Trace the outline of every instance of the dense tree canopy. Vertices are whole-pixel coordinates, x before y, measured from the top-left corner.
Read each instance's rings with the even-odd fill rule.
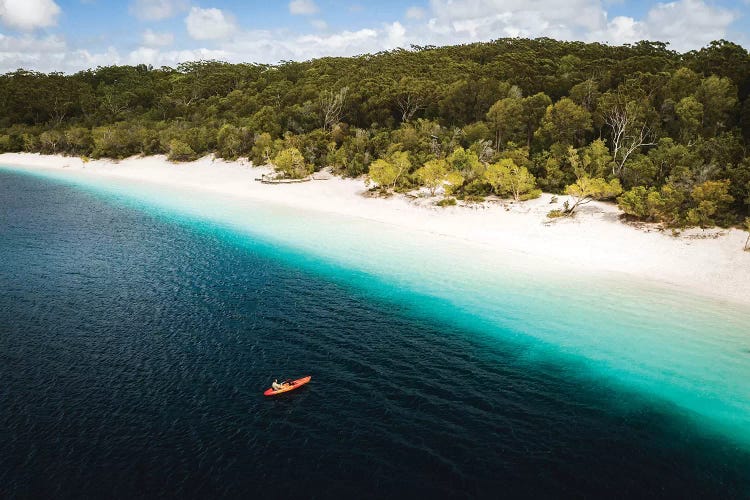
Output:
[[[743,47],[721,39],[698,51],[680,54],[655,41],[614,47],[598,43],[566,42],[544,39],[508,39],[450,47],[416,47],[348,58],[329,58],[269,65],[199,61],[170,67],[126,66],[101,67],[71,75],[20,70],[0,76],[0,151],[30,151],[119,158],[137,154],[166,154],[174,161],[190,160],[211,152],[228,159],[248,157],[255,163],[274,163],[290,177],[328,166],[344,176],[367,175],[384,189],[410,189],[425,185],[429,191],[469,199],[494,193],[521,200],[533,195],[539,187],[556,193],[572,193],[581,200],[614,195],[620,185],[624,191],[618,200],[625,212],[635,217],[677,225],[741,224],[750,213],[750,157],[746,154],[750,133],[750,55]]]

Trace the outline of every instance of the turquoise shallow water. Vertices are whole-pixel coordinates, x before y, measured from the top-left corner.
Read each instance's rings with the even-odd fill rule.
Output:
[[[77,185],[125,204],[157,211],[162,216],[225,229],[227,238],[261,240],[269,244],[269,252],[323,276],[381,295],[412,303],[416,309],[427,297],[443,304],[440,319],[482,328],[530,348],[528,356],[561,355],[571,358],[596,375],[664,398],[735,438],[750,442],[750,308],[695,296],[673,288],[662,288],[622,275],[584,273],[517,253],[480,250],[457,241],[429,234],[404,235],[397,229],[360,219],[305,212],[202,193],[166,190],[161,186],[99,178],[72,178],[63,172],[50,171],[42,175]],[[426,313],[436,314],[433,306]]]
[[[719,455],[728,466],[706,472],[730,488],[740,484],[733,472],[744,462],[721,454],[729,446],[742,456],[750,439],[750,339],[745,325],[750,317],[747,309],[643,283],[618,275],[585,275],[519,254],[483,251],[455,241],[426,234],[403,235],[396,229],[353,218],[310,213],[197,193],[171,192],[161,187],[74,176],[51,171],[36,175],[87,195],[87,199],[67,198],[58,202],[74,228],[77,219],[96,228],[112,223],[138,254],[150,252],[131,241],[143,223],[119,228],[119,218],[134,213],[147,214],[164,233],[157,242],[172,252],[166,269],[179,268],[180,251],[194,249],[193,234],[220,242],[221,251],[200,245],[199,258],[188,255],[184,272],[237,287],[256,272],[267,279],[259,289],[272,298],[281,294],[266,267],[281,266],[305,273],[295,280],[301,310],[284,310],[288,321],[277,326],[278,337],[304,323],[314,329],[317,308],[306,302],[304,289],[336,286],[338,293],[321,293],[320,302],[337,309],[326,320],[347,326],[353,338],[365,333],[365,352],[327,340],[311,341],[330,364],[343,351],[348,362],[360,367],[359,382],[374,385],[378,379],[401,378],[411,362],[437,372],[443,383],[457,377],[456,384],[472,397],[457,406],[449,388],[442,392],[413,372],[414,393],[409,404],[397,404],[391,409],[403,418],[421,420],[461,443],[477,417],[497,433],[498,419],[510,419],[524,437],[511,445],[496,436],[494,442],[516,458],[501,467],[531,467],[522,451],[524,441],[532,458],[542,449],[571,448],[538,437],[550,433],[551,426],[590,425],[592,434],[573,433],[568,439],[579,440],[591,461],[609,449],[591,444],[604,438],[610,425],[615,449],[630,460],[651,452],[648,438],[660,443],[653,462],[653,480],[692,477],[688,472],[703,467],[701,453],[710,461]],[[403,440],[418,453],[443,454],[433,436],[421,445],[396,432],[388,437],[391,443]],[[191,321],[210,333],[214,311],[201,304]],[[509,366],[517,377],[529,376],[518,389],[492,371]],[[489,397],[471,389],[488,378],[501,385]],[[450,453],[442,458],[464,478],[468,461],[454,462]],[[23,291],[25,265],[16,264],[14,286]],[[391,345],[401,343],[392,364],[379,360]],[[372,422],[373,414],[353,396],[349,403]],[[369,322],[378,317],[376,331],[358,332],[355,324]],[[609,463],[609,481],[631,476]],[[243,311],[242,327],[252,329],[259,319]],[[193,290],[210,298],[213,292],[193,283]],[[17,300],[4,307],[5,314],[16,314]],[[518,398],[500,399],[505,385]],[[160,288],[147,303],[164,302]],[[483,449],[479,443],[463,442],[467,450]],[[116,327],[100,317],[102,332]],[[328,384],[341,374],[332,365]],[[684,455],[691,445],[698,455],[689,459]],[[475,408],[485,396],[491,408]],[[448,414],[466,416],[450,424]],[[227,263],[227,259],[242,261],[244,268]],[[97,266],[108,266],[106,251]],[[118,290],[94,289],[105,296]],[[590,420],[603,407],[607,415]],[[256,257],[244,263],[243,251]],[[399,318],[410,318],[407,330]],[[5,224],[15,225],[14,218],[6,217]],[[378,305],[368,310],[361,301]],[[170,242],[170,230],[180,236]],[[500,426],[506,434],[514,425]],[[228,313],[241,306],[223,307]],[[280,359],[265,359],[271,366]],[[19,221],[18,234],[26,234]],[[113,251],[111,241],[102,248]],[[329,366],[317,358],[316,366]],[[96,310],[86,313],[98,319]]]

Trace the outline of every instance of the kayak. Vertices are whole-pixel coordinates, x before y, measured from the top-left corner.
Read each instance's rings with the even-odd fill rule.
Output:
[[[311,376],[307,376],[293,381],[289,381],[282,383],[282,388],[278,390],[275,390],[272,388],[267,389],[264,393],[265,396],[272,396],[295,390],[311,381]]]

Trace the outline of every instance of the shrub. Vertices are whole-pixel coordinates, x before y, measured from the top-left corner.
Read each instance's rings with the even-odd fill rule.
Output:
[[[297,148],[288,148],[283,150],[274,158],[273,163],[274,166],[277,171],[283,173],[284,176],[291,178],[303,178],[312,173],[313,169],[312,165],[307,164],[303,156]]]
[[[196,158],[196,154],[188,144],[178,139],[172,139],[169,144],[169,152],[168,159],[171,161],[181,162],[194,160]]]
[[[458,203],[457,202],[455,198],[449,197],[451,198],[446,198],[442,199],[437,202],[436,201],[436,205],[441,207],[454,206]]]

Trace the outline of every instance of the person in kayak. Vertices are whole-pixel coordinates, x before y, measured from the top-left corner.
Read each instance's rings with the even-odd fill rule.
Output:
[[[284,387],[283,385],[278,383],[276,378],[273,382],[272,384],[272,388],[276,391],[280,390]]]

